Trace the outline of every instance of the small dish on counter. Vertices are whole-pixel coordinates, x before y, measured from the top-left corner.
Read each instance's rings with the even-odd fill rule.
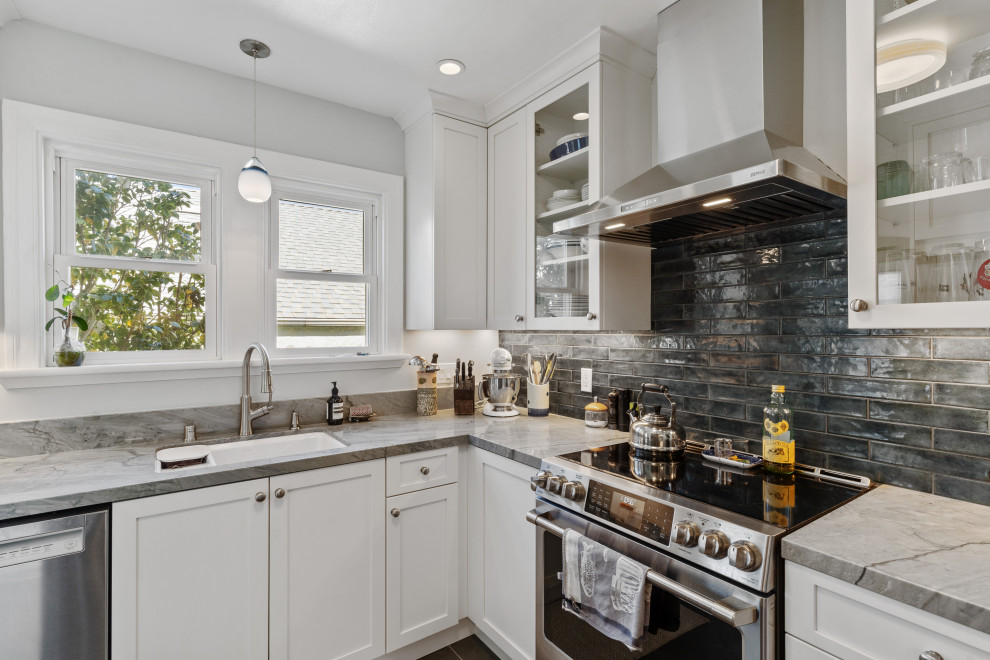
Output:
[[[762,457],[746,452],[732,451],[730,458],[716,456],[714,447],[708,446],[702,451],[702,455],[705,460],[728,465],[744,469],[750,469],[762,464],[763,460]]]

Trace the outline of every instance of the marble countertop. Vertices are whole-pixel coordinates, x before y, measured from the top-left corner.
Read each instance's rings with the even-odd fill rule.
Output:
[[[785,537],[782,546],[783,558],[986,633],[990,633],[990,507],[890,486],[880,486],[831,513]]]
[[[468,443],[536,468],[545,457],[626,440],[627,433],[585,427],[582,420],[556,416],[528,418],[523,410],[519,417],[501,418],[455,416],[450,409],[431,417],[403,414],[381,416],[364,423],[346,423],[339,427],[307,426],[302,431],[327,430],[349,446],[329,451],[215,467],[157,473],[154,468],[156,450],[176,443],[130,445],[20,457],[0,460],[0,520],[228,483]]]

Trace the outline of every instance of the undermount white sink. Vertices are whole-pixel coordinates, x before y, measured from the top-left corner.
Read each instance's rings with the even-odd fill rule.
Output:
[[[234,442],[212,445],[187,445],[160,450],[156,453],[155,472],[168,472],[234,464],[330,450],[346,447],[347,444],[336,439],[326,432],[318,431],[263,438],[250,438]],[[189,463],[180,467],[163,467],[163,460],[167,462],[179,461]]]

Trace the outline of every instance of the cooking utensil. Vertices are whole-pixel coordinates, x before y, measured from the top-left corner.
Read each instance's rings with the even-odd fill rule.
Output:
[[[468,372],[467,374],[468,378],[473,378],[473,368],[474,362],[473,360],[469,360],[468,365]]]
[[[461,381],[460,375],[461,367],[461,362],[460,358],[457,358],[455,363],[454,384],[455,388],[459,386]]]
[[[433,353],[431,361],[432,364],[437,364],[438,360],[438,353]]]
[[[637,400],[637,409],[641,410],[638,418],[633,411],[629,411],[629,417],[632,422],[629,429],[630,435],[629,443],[634,448],[662,455],[667,455],[683,451],[686,445],[686,436],[684,428],[676,422],[676,405],[669,395],[667,386],[644,382]],[[642,412],[642,402],[643,396],[647,391],[661,394],[666,398],[670,407],[670,417],[665,416],[656,411],[647,413]]]
[[[537,384],[542,384],[541,377],[541,373],[542,369],[541,364],[539,360],[533,360],[532,377],[531,381]]]

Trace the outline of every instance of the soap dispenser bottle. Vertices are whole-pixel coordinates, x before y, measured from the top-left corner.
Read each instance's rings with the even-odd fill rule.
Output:
[[[339,395],[336,381],[333,381],[332,393],[330,398],[327,401],[327,411],[326,415],[328,425],[341,425],[343,422],[343,399]]]

